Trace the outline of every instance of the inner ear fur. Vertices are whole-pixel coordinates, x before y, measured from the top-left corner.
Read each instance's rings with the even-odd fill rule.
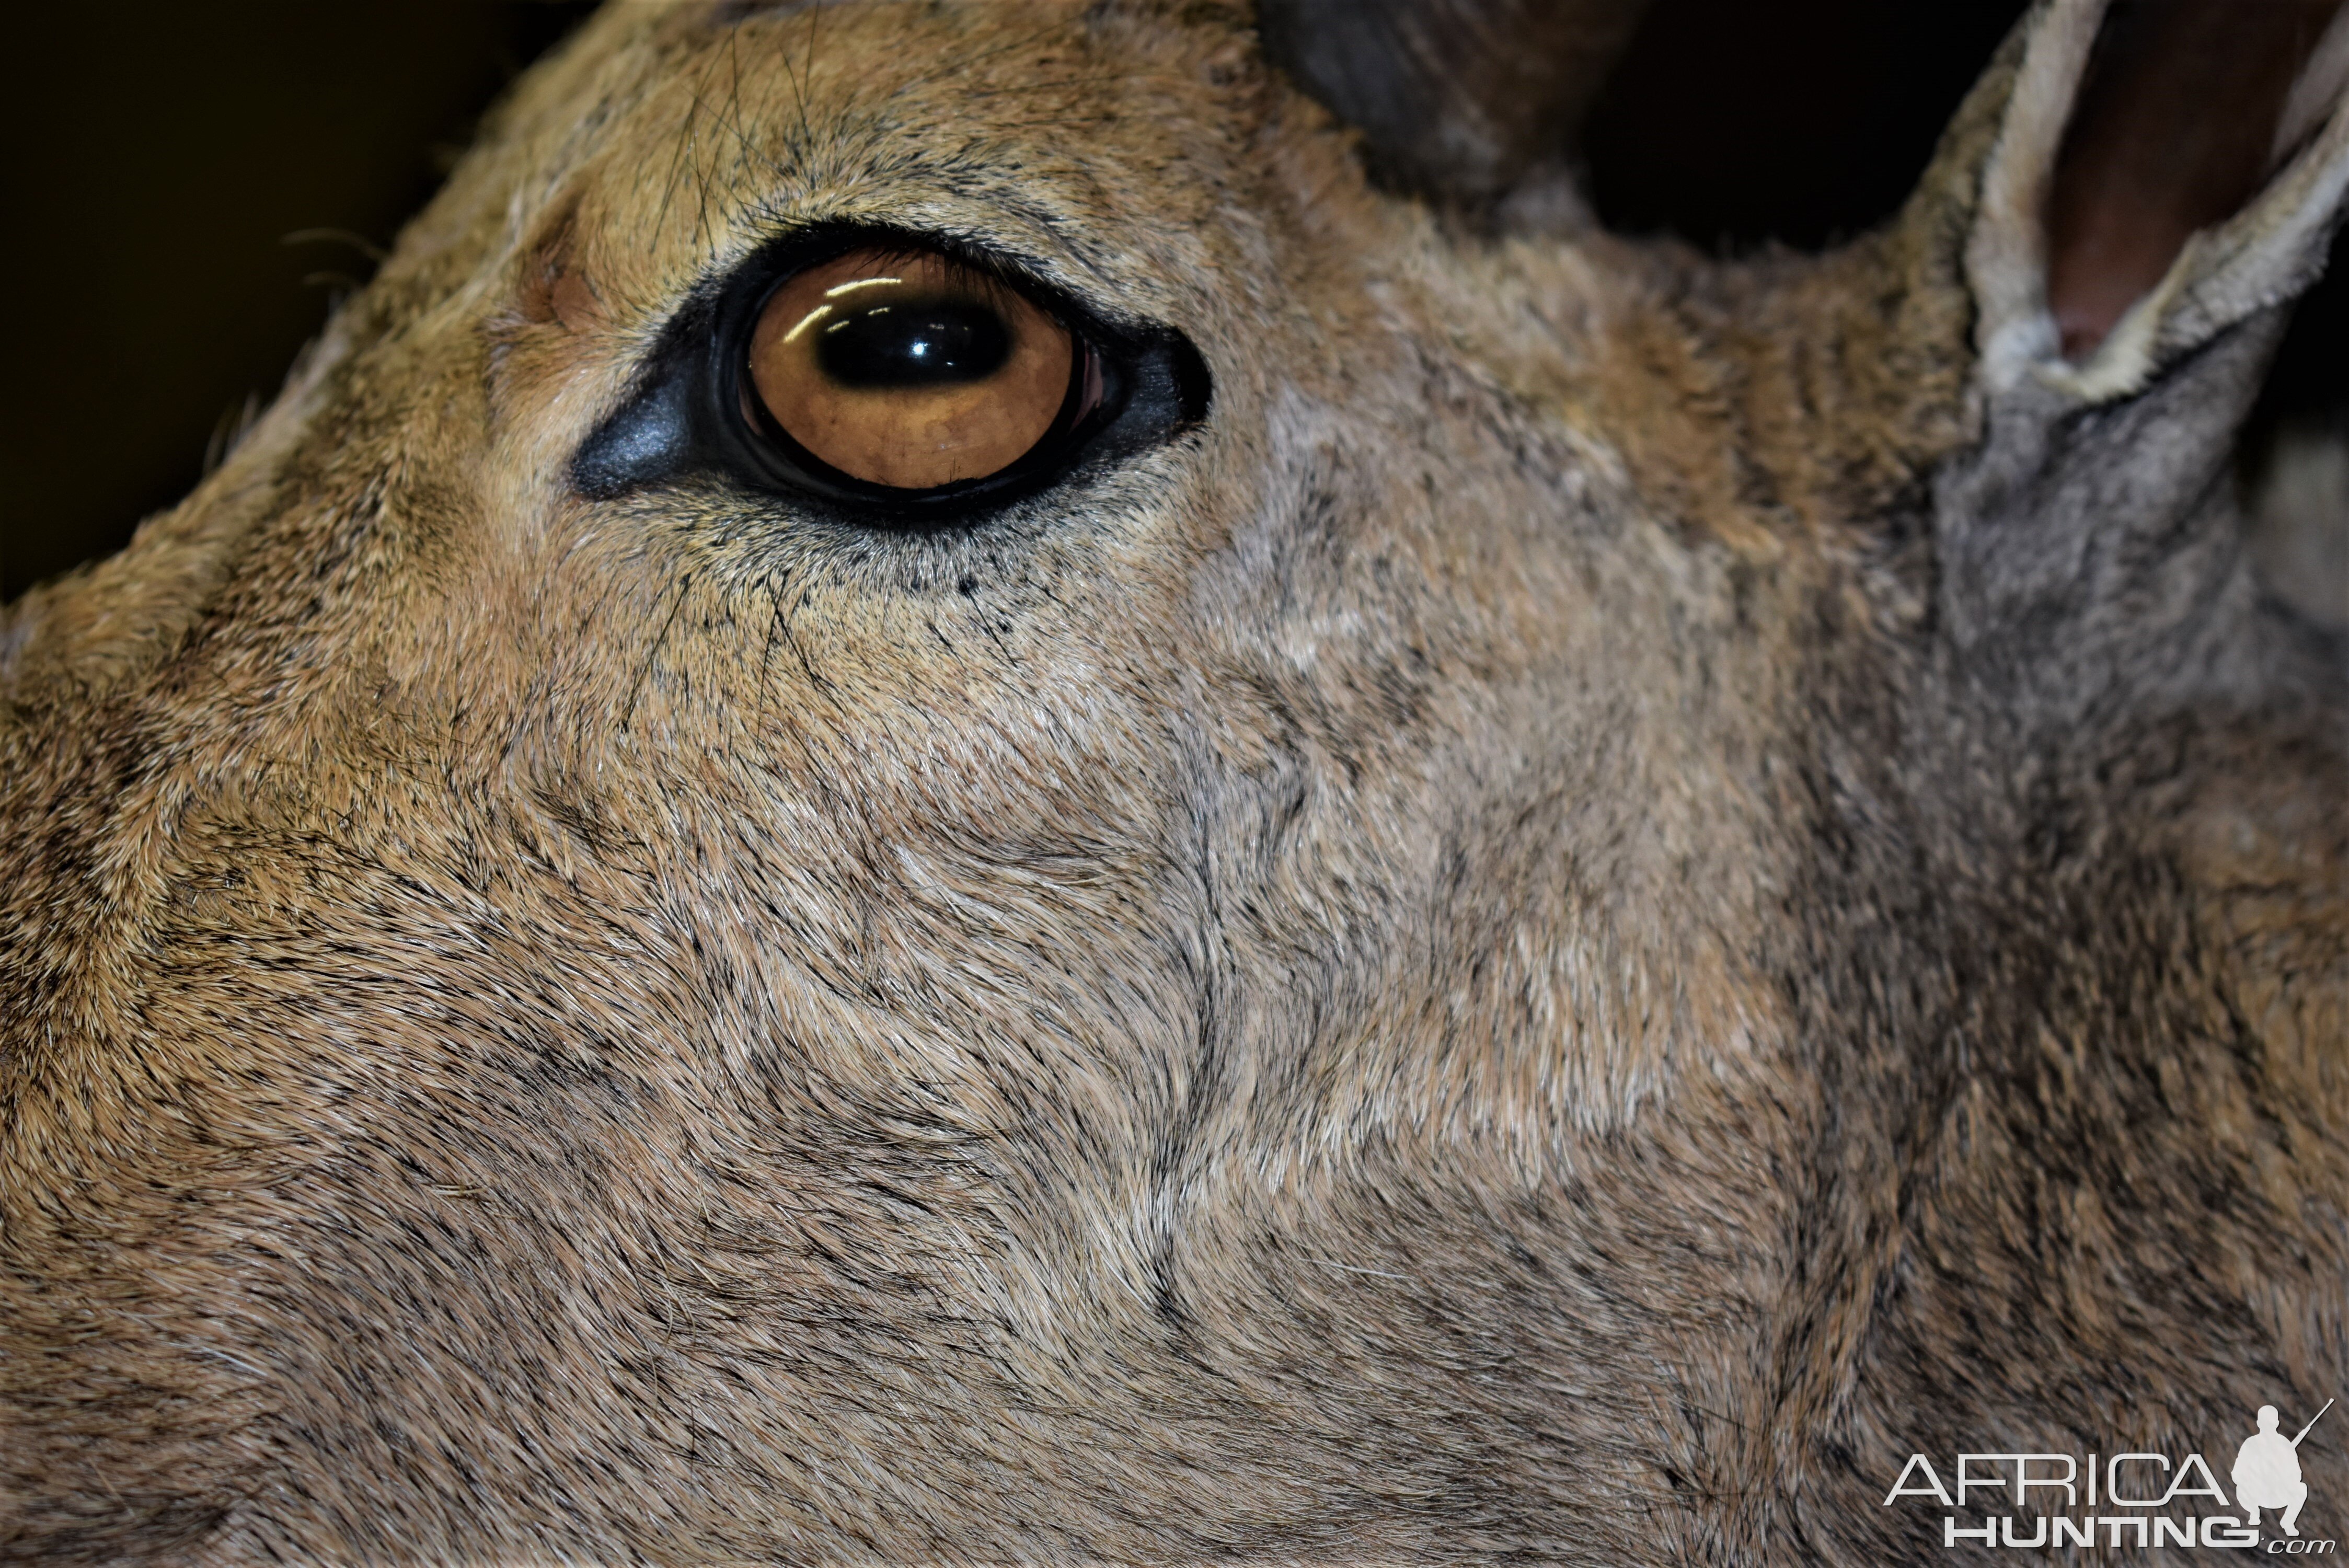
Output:
[[[2193,232],[2218,225],[2242,209],[2313,127],[2286,125],[2288,105],[2306,116],[2311,92],[2293,92],[2313,63],[2317,83],[2332,73],[2314,57],[2343,5],[2335,0],[2115,0],[2102,18],[2056,163],[2047,213],[2049,302],[2065,359],[2080,363],[2103,342],[2131,305],[2155,290]]]
[[[2349,5],[2336,0],[2046,0],[2022,26],[2026,41],[1982,183],[1978,220],[1966,263],[1981,310],[1979,348],[1992,389],[2029,376],[2092,402],[2134,395],[2178,357],[2257,311],[2290,301],[2317,276],[2349,182],[2349,115],[2342,108],[2344,68],[2349,68]]]

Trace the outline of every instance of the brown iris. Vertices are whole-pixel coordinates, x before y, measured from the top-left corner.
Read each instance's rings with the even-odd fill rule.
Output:
[[[995,475],[1027,456],[1060,420],[1084,368],[1081,346],[1055,318],[997,280],[941,255],[861,249],[802,272],[779,287],[762,308],[750,350],[750,387],[776,426],[814,459],[855,480],[895,489],[924,490]]]

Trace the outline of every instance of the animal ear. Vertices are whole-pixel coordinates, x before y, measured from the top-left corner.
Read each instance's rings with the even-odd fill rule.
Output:
[[[2094,403],[2136,395],[2179,358],[2258,311],[2291,300],[2318,274],[2349,183],[2349,115],[2342,105],[2349,71],[2349,5],[2335,0],[2050,0],[2033,15],[1982,185],[1967,267],[1981,312],[1978,342],[1992,389],[2032,377]]]
[[[1313,97],[1363,134],[1372,171],[1383,181],[1454,202],[1477,203],[1497,197],[1539,164],[1563,157],[1612,64],[1628,41],[1647,0],[1258,0],[1259,32],[1268,55]]]

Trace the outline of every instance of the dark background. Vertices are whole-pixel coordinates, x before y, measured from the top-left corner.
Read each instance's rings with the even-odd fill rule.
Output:
[[[299,346],[320,328],[335,294],[370,274],[370,256],[430,194],[492,98],[592,7],[518,0],[229,0],[229,4],[37,4],[12,12],[0,134],[15,151],[0,178],[8,242],[0,246],[0,296],[13,301],[0,411],[0,601],[87,558],[118,550],[141,517],[179,499],[200,476],[209,441],[249,397],[270,399]],[[349,239],[287,237],[318,230],[344,231]]]
[[[28,6],[13,24],[6,127],[5,297],[15,301],[0,428],[0,599],[123,542],[140,518],[178,499],[199,477],[208,444],[249,397],[269,398],[296,351],[432,189],[495,95],[592,8],[564,0],[236,0],[235,5]],[[1601,216],[1630,232],[1671,231],[1714,249],[1744,250],[1768,240],[1812,247],[1867,227],[1894,210],[1928,156],[1941,126],[2022,7],[2022,0],[1657,0],[1592,121],[1585,144]],[[2288,402],[2330,396],[2349,335],[2349,286],[2332,285],[2302,313],[2283,377]]]

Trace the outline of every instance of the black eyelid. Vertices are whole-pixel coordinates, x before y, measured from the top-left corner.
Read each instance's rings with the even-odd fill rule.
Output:
[[[823,226],[783,236],[698,292],[661,334],[626,401],[584,441],[570,465],[573,486],[585,499],[611,500],[657,484],[704,475],[794,503],[827,506],[865,525],[895,528],[966,526],[994,509],[1081,469],[1123,459],[1167,439],[1204,419],[1212,391],[1206,366],[1189,342],[1169,328],[1112,322],[1017,263],[955,238],[861,226]],[[773,291],[803,269],[865,247],[910,257],[942,255],[1051,313],[1092,357],[1103,383],[1100,407],[1050,434],[1028,457],[996,475],[925,491],[888,491],[824,469],[772,428],[757,398],[743,399],[750,330]]]

